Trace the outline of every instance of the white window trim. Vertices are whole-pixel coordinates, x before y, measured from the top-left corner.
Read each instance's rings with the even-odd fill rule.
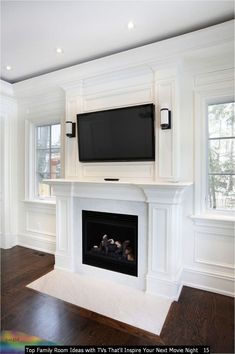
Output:
[[[40,122],[33,122],[25,119],[25,198],[24,202],[33,202],[55,204],[55,197],[51,196],[52,197],[39,197],[36,192],[36,136],[35,138],[36,127],[43,125],[60,124],[62,128],[61,121],[57,120],[51,120]],[[61,129],[61,161],[63,161],[63,141],[62,135],[63,133],[63,129]],[[63,162],[62,163],[62,177],[63,175]]]
[[[231,96],[225,96],[227,97],[213,99],[212,101],[210,100],[206,102],[206,116],[207,120],[206,133],[207,140],[206,155],[207,156],[206,167],[207,182],[206,185],[206,198],[207,196],[206,205],[206,209],[210,210],[213,214],[214,211],[216,216],[218,214],[223,214],[228,215],[235,212],[234,211],[234,210],[225,209],[221,209],[217,208],[216,209],[208,208],[208,199],[209,193],[208,189],[209,185],[208,181],[209,179],[209,139],[208,112],[208,106],[211,105],[221,104],[234,102],[234,96],[230,95]],[[226,174],[227,173],[223,174],[226,175]],[[224,139],[226,138],[221,138]]]
[[[224,219],[225,220],[229,219],[234,216],[234,211],[229,210],[209,209],[207,205],[208,171],[208,135],[207,112],[208,104],[224,102],[234,100],[234,95],[233,80],[228,80],[227,76],[223,76],[223,71],[220,74],[220,80],[212,83],[205,80],[202,86],[195,88],[194,113],[194,129],[195,133],[194,140],[194,152],[195,150],[194,159],[194,173],[195,177],[194,194],[194,211],[195,215],[192,217],[198,216],[214,219],[218,218],[218,220]],[[207,80],[210,81],[211,77],[210,75]],[[231,73],[231,78],[233,78],[232,74],[233,70]]]

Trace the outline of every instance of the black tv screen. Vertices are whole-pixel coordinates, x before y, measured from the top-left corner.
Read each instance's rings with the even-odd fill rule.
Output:
[[[78,114],[77,119],[79,159],[82,162],[122,161],[149,161],[155,159],[154,116],[154,104],[146,104],[144,105],[134,106],[88,113]]]

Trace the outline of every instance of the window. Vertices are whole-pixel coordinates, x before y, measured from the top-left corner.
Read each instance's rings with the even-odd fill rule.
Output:
[[[44,183],[43,184],[43,179],[51,179],[60,178],[61,174],[61,124],[52,124],[50,125],[36,126],[36,184],[36,196],[40,198],[46,198],[52,196],[52,191],[50,186]]]
[[[230,210],[235,209],[235,200],[234,174],[235,150],[235,123],[234,110],[235,106],[234,102],[227,102],[229,103],[212,104],[208,105],[208,194],[208,207],[211,209],[221,209]]]

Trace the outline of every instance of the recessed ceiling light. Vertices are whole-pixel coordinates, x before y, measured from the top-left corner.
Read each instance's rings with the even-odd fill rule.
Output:
[[[63,53],[63,49],[59,47],[56,48],[56,53],[58,54],[62,54]]]
[[[130,30],[134,29],[134,23],[131,21],[129,21],[128,24],[128,29]]]
[[[6,70],[10,71],[11,69],[12,71],[12,67],[10,65],[6,65]]]

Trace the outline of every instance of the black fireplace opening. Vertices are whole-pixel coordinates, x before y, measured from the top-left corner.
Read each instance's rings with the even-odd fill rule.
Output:
[[[118,214],[103,212],[90,211],[82,210],[82,232],[83,264],[85,264],[133,276],[138,276],[138,271],[137,267],[138,263],[138,216],[134,215]]]

